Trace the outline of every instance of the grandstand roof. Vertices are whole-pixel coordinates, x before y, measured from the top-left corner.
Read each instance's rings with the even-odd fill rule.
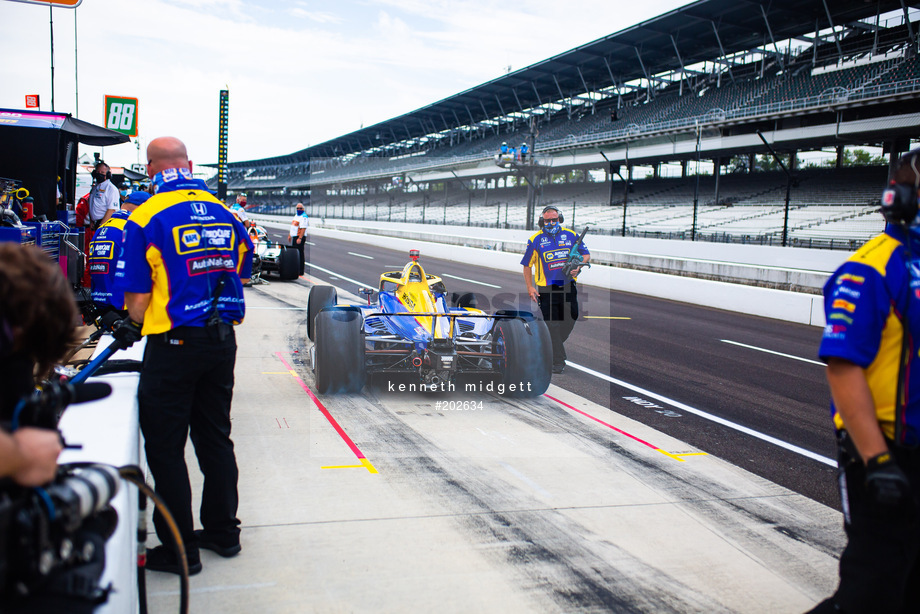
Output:
[[[305,162],[314,157],[334,157],[483,121],[642,78],[731,54],[761,47],[768,51],[773,49],[773,41],[812,36],[816,28],[823,30],[902,8],[901,0],[772,0],[768,2],[749,0],[700,0],[679,8],[410,112],[288,155],[229,164],[238,168]]]

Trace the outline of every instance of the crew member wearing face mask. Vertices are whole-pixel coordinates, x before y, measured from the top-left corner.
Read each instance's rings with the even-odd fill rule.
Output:
[[[99,160],[92,173],[94,182],[89,195],[89,215],[93,231],[110,218],[113,213],[120,208],[120,195],[118,189],[112,184],[110,167],[105,163]]]
[[[538,303],[549,331],[553,346],[553,373],[560,373],[564,371],[566,356],[564,343],[573,329],[579,313],[576,285],[576,279],[581,267],[573,271],[572,277],[566,278],[563,273],[568,254],[578,237],[573,230],[562,227],[563,217],[557,208],[551,205],[542,211],[539,223],[542,230],[529,238],[522,261],[524,278],[528,293],[532,300]],[[578,249],[582,256],[582,262],[588,263],[590,259],[589,251],[583,242]]]
[[[309,222],[309,218],[305,211],[303,203],[296,203],[296,212],[289,231],[291,245],[299,251],[300,261],[299,275],[304,275],[306,257],[305,250],[305,246],[308,235]]]
[[[833,421],[837,436],[839,485],[848,543],[840,557],[840,584],[835,594],[811,611],[817,613],[914,612],[920,603],[920,365],[915,364],[920,330],[920,244],[920,148],[900,157],[888,188],[882,193],[882,212],[887,222],[885,231],[865,244],[832,275],[824,288],[826,324],[818,355],[826,361]]]

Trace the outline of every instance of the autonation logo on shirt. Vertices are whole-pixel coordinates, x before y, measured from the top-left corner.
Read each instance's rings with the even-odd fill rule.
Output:
[[[235,264],[232,258],[228,256],[215,255],[195,258],[188,261],[188,268],[189,276],[193,276],[218,271],[235,271]]]

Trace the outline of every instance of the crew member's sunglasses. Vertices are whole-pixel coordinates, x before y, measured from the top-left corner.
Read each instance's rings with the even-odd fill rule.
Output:
[[[543,218],[544,223],[547,224],[553,225],[558,223],[558,217],[554,217],[552,218]]]

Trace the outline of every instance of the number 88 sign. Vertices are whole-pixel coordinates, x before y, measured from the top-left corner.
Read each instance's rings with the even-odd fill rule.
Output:
[[[138,98],[133,98],[119,97],[105,95],[105,125],[108,129],[120,132],[131,137],[136,137],[138,133],[137,126],[137,118]]]

